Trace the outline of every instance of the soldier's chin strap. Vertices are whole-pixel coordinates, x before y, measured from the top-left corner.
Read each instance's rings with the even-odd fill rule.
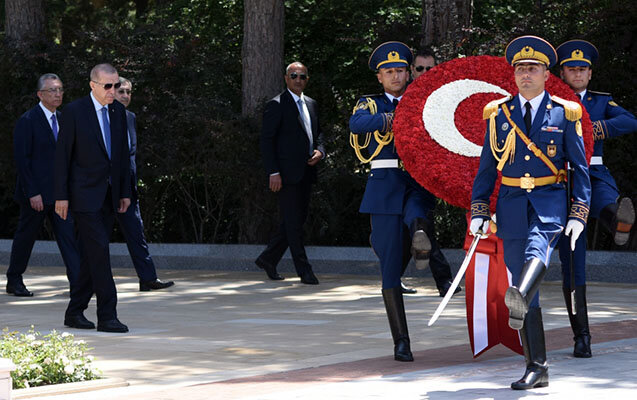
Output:
[[[354,150],[357,157],[362,163],[368,163],[374,159],[381,151],[383,147],[392,142],[393,138],[394,138],[393,131],[389,131],[384,134],[380,133],[378,129],[373,132],[367,132],[365,135],[365,140],[363,144],[359,144],[358,135],[350,131],[350,145]],[[373,115],[377,113],[377,108],[376,103],[372,98],[367,98],[365,103],[358,102],[354,109],[353,113],[360,109],[369,109],[370,114]],[[369,158],[365,158],[362,154],[361,150],[367,148],[371,141],[372,133],[378,145]],[[394,122],[385,120],[385,125]]]

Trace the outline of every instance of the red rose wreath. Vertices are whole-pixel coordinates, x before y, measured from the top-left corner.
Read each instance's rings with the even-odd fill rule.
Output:
[[[503,57],[485,56],[476,56],[451,60],[437,66],[410,84],[397,108],[393,125],[397,150],[407,170],[415,180],[436,196],[452,204],[466,209],[470,209],[472,184],[479,167],[481,147],[485,137],[486,123],[482,118],[483,108],[489,101],[518,93],[512,68]],[[580,102],[573,90],[551,73],[545,89],[551,94],[572,101]],[[593,149],[592,125],[588,114],[583,106],[582,125],[587,158],[591,157]],[[499,179],[491,201],[492,211],[495,211],[495,200],[500,184]]]

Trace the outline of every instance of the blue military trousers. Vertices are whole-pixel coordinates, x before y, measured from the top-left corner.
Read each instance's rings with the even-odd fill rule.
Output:
[[[548,267],[550,258],[553,251],[558,242],[564,227],[557,223],[543,223],[539,218],[536,212],[529,202],[528,209],[528,235],[526,239],[503,239],[504,255],[504,259],[505,263],[512,275],[512,284],[517,287],[520,281],[522,271],[525,263],[535,258],[539,259]],[[530,307],[539,307],[539,290],[531,302]]]

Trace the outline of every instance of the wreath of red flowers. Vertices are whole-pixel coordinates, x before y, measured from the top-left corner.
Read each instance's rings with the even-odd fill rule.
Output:
[[[481,81],[498,86],[513,95],[518,93],[512,68],[503,57],[485,56],[476,56],[452,60],[439,65],[424,74],[409,85],[397,108],[393,124],[393,128],[397,150],[407,170],[414,179],[436,196],[453,205],[469,209],[471,201],[471,191],[474,178],[477,173],[480,160],[479,156],[463,156],[449,150],[433,139],[425,128],[423,121],[423,108],[428,97],[436,90],[446,84],[467,79]],[[457,129],[464,138],[479,146],[483,145],[486,129],[486,121],[482,119],[483,108],[490,101],[504,97],[500,93],[476,93],[462,100],[455,110],[445,111],[454,113],[454,121]],[[551,94],[567,100],[580,102],[571,88],[551,73],[545,89]],[[587,111],[582,107],[584,111],[582,121],[585,146],[588,160],[592,156],[593,146],[592,126]],[[499,178],[491,200],[491,209],[495,212],[495,203],[500,183]]]

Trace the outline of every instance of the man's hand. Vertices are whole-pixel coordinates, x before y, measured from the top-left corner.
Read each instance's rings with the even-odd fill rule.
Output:
[[[125,213],[129,206],[130,206],[131,202],[130,198],[120,198],[119,203],[118,213]]]
[[[307,164],[311,166],[317,165],[316,164],[323,158],[323,154],[318,150],[314,150],[314,151],[311,158],[308,160]]]
[[[269,186],[270,190],[274,192],[278,192],[282,187],[282,183],[281,176],[280,174],[274,174],[276,175],[271,175],[269,179]]]
[[[43,203],[42,196],[38,194],[39,195],[34,196],[29,199],[31,207],[36,211],[40,212],[43,211],[44,207]]]
[[[489,227],[489,224],[490,220],[477,217],[471,220],[469,230],[471,234],[471,235],[475,236],[478,232],[480,230],[482,230],[482,235],[485,235]]]
[[[571,250],[575,251],[576,242],[580,235],[584,229],[584,224],[578,220],[572,219],[568,221],[565,231],[565,236],[570,236],[570,240]]]
[[[65,220],[67,219],[68,209],[69,204],[68,200],[57,200],[55,203],[55,211],[58,216],[62,219]]]

